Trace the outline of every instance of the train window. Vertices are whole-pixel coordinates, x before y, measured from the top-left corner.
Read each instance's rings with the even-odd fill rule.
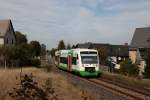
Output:
[[[63,57],[60,57],[60,63],[62,63],[67,64],[68,62],[67,63],[67,58]]]
[[[77,64],[77,58],[76,57],[72,57],[72,64],[75,65]]]
[[[97,52],[87,51],[84,51],[79,53],[83,54],[97,54]]]

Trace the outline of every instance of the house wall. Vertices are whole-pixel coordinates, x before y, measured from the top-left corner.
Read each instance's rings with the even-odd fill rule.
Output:
[[[4,39],[2,38],[0,38],[0,45],[4,45]]]
[[[129,56],[133,64],[135,64],[136,63],[138,65],[139,69],[139,75],[143,75],[142,74],[144,71],[144,69],[146,65],[145,60],[140,58],[141,57],[137,57],[139,56],[139,52],[137,51],[129,51]],[[137,63],[138,61],[140,63]]]
[[[135,51],[129,51],[129,58],[131,59],[132,63],[136,63],[136,58],[137,60],[136,56],[137,58],[137,52]]]
[[[143,59],[140,63],[141,64],[137,66],[139,66],[139,71],[140,69],[139,75],[142,75],[143,71],[144,73],[144,69],[146,65],[145,59],[144,61]]]
[[[11,24],[8,29],[4,38],[5,40],[4,41],[4,45],[9,46],[14,45],[16,41],[15,38],[14,34],[13,31],[14,33],[12,26],[11,28]]]

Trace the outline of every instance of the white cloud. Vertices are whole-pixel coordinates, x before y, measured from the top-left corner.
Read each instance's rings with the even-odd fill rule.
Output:
[[[69,1],[63,0],[42,0],[44,1],[38,0],[0,0],[0,10],[1,14],[0,17],[1,19],[6,18],[10,18],[13,20],[13,24],[16,30],[18,30],[27,34],[30,40],[36,39],[48,45],[48,48],[55,47],[60,39],[64,39],[68,43],[75,44],[81,42],[89,42],[87,41],[96,42],[101,42],[117,44],[122,44],[125,42],[130,42],[134,31],[136,27],[150,26],[149,20],[150,16],[150,0],[128,0],[124,1],[120,0],[67,0]]]

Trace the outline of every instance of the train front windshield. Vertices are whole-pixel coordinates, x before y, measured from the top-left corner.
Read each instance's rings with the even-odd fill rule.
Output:
[[[82,64],[97,64],[98,63],[97,56],[81,56]]]
[[[81,52],[81,58],[82,64],[97,64],[98,62],[97,52]]]

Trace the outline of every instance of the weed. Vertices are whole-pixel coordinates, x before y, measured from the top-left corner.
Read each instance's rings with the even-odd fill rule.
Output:
[[[49,92],[52,95],[50,99],[51,100],[57,100],[57,95],[54,95],[54,89],[52,87],[52,83],[51,79],[47,79],[45,84],[44,87],[44,88],[39,87],[37,82],[33,80],[33,76],[32,74],[28,75],[26,74],[22,76],[20,76],[20,80],[18,84],[15,85],[19,86],[17,88],[13,88],[13,91],[11,92],[9,92],[9,96],[13,97],[12,98],[12,99],[17,100],[48,100],[49,98]]]

